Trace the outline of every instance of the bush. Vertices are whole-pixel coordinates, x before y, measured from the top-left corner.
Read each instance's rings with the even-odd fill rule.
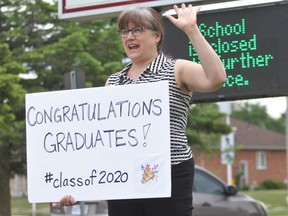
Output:
[[[250,190],[250,186],[249,185],[245,185],[241,188],[240,189],[244,191],[249,191]]]
[[[286,184],[285,186],[284,182],[277,181],[273,180],[266,180],[262,182],[260,186],[260,188],[267,189],[284,189],[286,188]]]

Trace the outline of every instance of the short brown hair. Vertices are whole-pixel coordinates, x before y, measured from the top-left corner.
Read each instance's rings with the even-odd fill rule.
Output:
[[[130,7],[122,12],[119,16],[118,19],[118,27],[119,29],[123,29],[127,28],[129,23],[133,23],[135,26],[139,26],[146,27],[158,32],[160,34],[161,38],[157,45],[157,49],[158,53],[162,52],[164,35],[164,26],[161,14],[152,8],[146,7]]]

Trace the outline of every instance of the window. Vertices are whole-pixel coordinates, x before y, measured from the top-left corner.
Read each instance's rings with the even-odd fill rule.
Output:
[[[266,153],[267,152],[260,151],[256,153],[256,167],[258,170],[262,170],[267,168]]]
[[[196,169],[195,168],[194,186],[194,192],[209,194],[224,194],[224,191],[223,186],[220,182],[210,175],[200,170]]]

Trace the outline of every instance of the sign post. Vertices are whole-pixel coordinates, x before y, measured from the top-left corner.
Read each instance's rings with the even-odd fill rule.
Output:
[[[222,164],[226,164],[227,170],[227,182],[230,186],[231,185],[233,184],[232,165],[235,156],[234,147],[234,132],[231,132],[231,133],[227,135],[223,135],[221,138],[221,162]],[[218,103],[220,110],[223,114],[224,112],[226,116],[226,124],[229,125],[231,124],[230,116],[231,114],[231,103],[229,102],[221,102],[219,103]]]

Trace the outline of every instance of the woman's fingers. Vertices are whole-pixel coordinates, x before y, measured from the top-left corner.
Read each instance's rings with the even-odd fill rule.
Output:
[[[68,206],[77,204],[77,203],[74,198],[75,197],[73,197],[70,195],[65,195],[62,199],[61,197],[60,204],[62,206]]]

